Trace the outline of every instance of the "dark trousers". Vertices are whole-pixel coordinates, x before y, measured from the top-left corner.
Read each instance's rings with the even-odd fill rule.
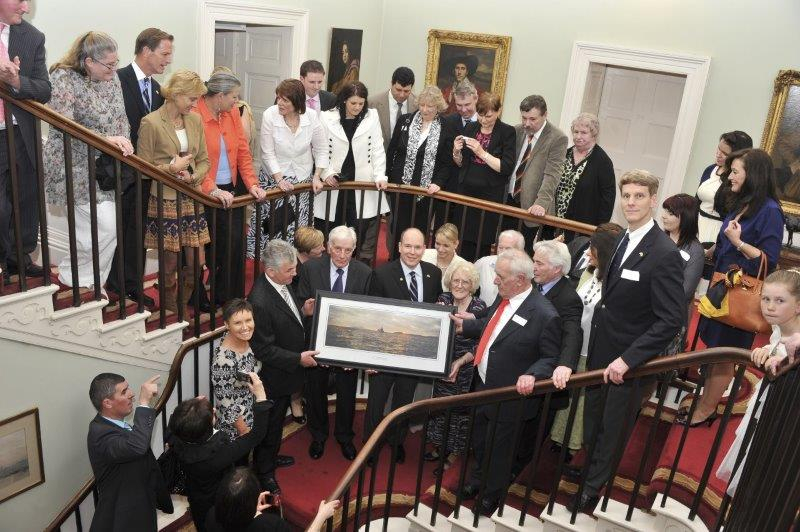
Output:
[[[244,297],[244,273],[245,263],[243,249],[245,207],[240,207],[233,209],[213,209],[213,212],[206,212],[210,236],[216,247],[215,264],[211,266],[211,244],[206,245],[206,262],[214,269],[209,273],[215,277],[215,299],[218,304],[223,304],[235,297]],[[235,196],[247,194],[243,181],[240,176],[236,184],[217,185],[222,190],[230,192]],[[216,215],[216,223],[211,222]]]
[[[328,379],[332,372],[335,380],[336,398],[336,403],[334,437],[340,443],[352,442],[354,437],[353,424],[356,403],[355,398],[356,394],[358,371],[354,370],[346,371],[341,368],[330,368],[316,367],[307,369],[305,392],[308,427],[314,440],[323,442],[327,439],[329,432],[328,399]]]
[[[267,479],[275,477],[276,462],[282,439],[283,426],[286,417],[286,413],[291,401],[291,395],[284,395],[271,398],[274,403],[270,411],[267,432],[263,440],[254,449],[253,465],[256,474],[259,479]]]
[[[28,156],[19,127],[14,125],[15,154],[18,186],[17,193],[19,210],[21,247],[24,262],[23,267],[30,263],[29,254],[35,250],[37,246],[39,227],[38,190],[38,180],[35,166]],[[7,139],[7,130],[1,130],[0,135],[0,266],[18,263],[15,229],[11,175]]]
[[[368,261],[375,257],[380,223],[380,216],[366,218],[370,213],[363,212],[365,218],[359,219],[355,199],[355,191],[347,190],[339,190],[334,220],[330,221],[315,217],[314,222],[314,227],[323,232],[327,239],[327,233],[333,228],[340,225],[346,225],[355,229],[358,240],[355,256],[361,260]],[[325,211],[321,213],[315,213],[325,215]]]
[[[141,237],[138,236],[136,210],[139,199],[136,192],[136,185],[131,186],[121,196],[122,220],[122,241],[116,244],[123,247],[123,265],[121,265],[115,252],[107,282],[108,289],[119,294],[139,291],[141,285],[146,255],[144,248],[144,237],[147,215],[147,209],[152,181],[148,179],[142,179],[141,206]],[[124,281],[123,291],[119,289],[119,281],[120,269],[123,269]],[[142,277],[137,273],[141,271]]]
[[[589,468],[584,492],[589,496],[596,496],[608,480],[613,471],[614,466],[613,462],[616,451],[626,445],[635,423],[629,419],[630,401],[635,401],[632,412],[634,416],[638,413],[644,393],[651,388],[649,385],[653,378],[642,378],[637,388],[631,381],[618,386],[611,383],[604,406],[602,400],[602,386],[586,387],[584,410],[584,440],[590,447],[596,434],[597,435]]]
[[[520,220],[516,218],[508,216],[505,216],[502,223],[501,230],[517,230],[524,236],[525,242],[525,250],[529,255],[532,254],[534,241],[540,226],[536,226],[530,227],[526,225],[524,221],[520,225]],[[506,204],[519,208],[521,208],[518,198],[515,198],[510,195],[507,196]]]
[[[369,392],[365,417],[363,441],[367,440],[384,417],[384,411],[390,391],[392,392],[391,410],[395,410],[412,402],[419,378],[398,374],[381,372],[369,376]],[[409,423],[406,419],[387,434],[387,440],[390,445],[402,445],[408,432]]]
[[[542,416],[538,416],[527,421],[523,421],[523,425],[520,429],[518,450],[512,469],[512,473],[515,477],[519,475],[528,463],[532,460],[536,444],[536,438],[538,434],[539,422]],[[558,410],[552,408],[548,410],[543,433],[543,446],[548,439],[556,414]]]

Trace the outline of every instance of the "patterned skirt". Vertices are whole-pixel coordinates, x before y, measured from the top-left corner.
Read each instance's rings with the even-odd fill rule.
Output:
[[[181,216],[179,220],[177,209],[177,200],[163,199],[163,214],[162,227],[164,235],[164,250],[174,252],[180,252],[182,247],[199,247],[210,242],[210,238],[207,223],[202,205],[198,208],[199,216],[195,220],[195,202],[181,195]],[[158,198],[151,195],[149,199],[147,224],[144,239],[144,248],[157,249],[159,235],[158,212]]]
[[[263,225],[266,220],[268,228],[274,228],[273,239],[281,239],[293,244],[294,242],[295,222],[291,221],[287,226],[284,222],[288,217],[287,208],[296,215],[297,227],[309,225],[312,196],[309,192],[296,195],[288,196],[288,202],[283,198],[276,200],[274,204],[275,211],[279,214],[271,226],[269,221],[272,214],[269,201],[260,206],[260,216],[257,221],[256,210],[252,210],[247,235],[247,254],[248,258],[254,258],[256,247],[256,226],[259,220],[262,224],[258,246],[259,253],[264,250],[266,243],[271,239],[269,233],[264,231]],[[259,186],[263,189],[269,191],[275,190],[279,187],[272,177],[267,175],[263,167],[259,174]],[[310,178],[299,179],[295,176],[283,177],[294,185],[308,182]],[[286,202],[287,207],[283,208]]]

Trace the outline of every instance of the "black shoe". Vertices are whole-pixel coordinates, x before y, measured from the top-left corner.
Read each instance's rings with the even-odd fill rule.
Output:
[[[433,451],[429,451],[424,454],[423,459],[425,461],[438,461],[440,458],[440,454],[435,450]]]
[[[571,512],[583,512],[591,514],[594,508],[597,504],[599,500],[599,496],[595,495],[593,496],[583,493],[580,498],[580,500],[578,500],[577,494],[572,497],[567,505],[567,509]]]
[[[325,447],[325,441],[320,441],[314,440],[309,447],[308,453],[311,458],[316,460],[322,457],[324,453]]]
[[[499,501],[483,498],[480,501],[476,502],[476,505],[480,514],[487,517],[491,517],[497,509],[499,505]]]
[[[399,464],[403,464],[405,461],[406,455],[405,450],[403,445],[401,444],[396,447],[396,463]]]
[[[142,301],[144,306],[152,308],[155,307],[155,302],[152,298],[145,294],[142,294]],[[127,292],[126,297],[135,302],[138,302],[139,298],[139,292],[135,290],[130,290],[132,291]]]
[[[339,443],[343,457],[347,460],[350,461],[354,460],[357,454],[357,451],[353,443],[351,441],[347,442],[341,442]]]
[[[36,264],[31,262],[25,266],[25,273],[26,277],[44,277],[44,269],[40,266]],[[9,263],[7,270],[9,276],[15,275],[19,273],[19,269],[17,265]]]
[[[477,495],[479,491],[479,486],[474,484],[465,484],[461,490],[461,496],[463,500],[469,500],[474,499]]]
[[[580,467],[569,465],[565,465],[562,471],[563,476],[572,481],[576,481],[580,480],[582,470]]]
[[[295,461],[293,457],[285,455],[278,455],[276,461],[276,467],[286,467],[294,465]]]
[[[260,481],[261,487],[264,491],[269,491],[271,495],[276,495],[281,493],[280,486],[275,478],[269,478],[263,479],[263,477]]]
[[[210,313],[211,309],[211,305],[206,293],[205,290],[201,290],[199,297],[199,301],[197,306],[195,309],[195,295],[194,291],[190,296],[187,305],[192,307],[196,310],[202,313]]]
[[[684,417],[676,417],[675,422],[679,425],[689,425],[689,428],[695,428],[705,424],[710,427],[716,420],[718,416],[716,409],[713,413],[703,420],[692,423],[689,421],[688,414]]]

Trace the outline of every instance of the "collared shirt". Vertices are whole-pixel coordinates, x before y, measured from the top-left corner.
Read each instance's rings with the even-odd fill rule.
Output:
[[[283,292],[285,289],[288,293],[288,288],[284,285],[279,284],[275,282],[265,273],[265,277],[267,280],[283,299]],[[289,291],[289,299],[288,303],[292,312],[301,324],[303,323],[301,316],[294,301],[291,293]]]
[[[389,112],[390,132],[393,132],[395,128],[397,116],[398,103],[393,96],[391,90],[388,92]],[[408,99],[406,99],[400,107],[401,109],[401,114],[408,114]]]
[[[477,112],[475,113],[474,113],[472,117],[468,119],[463,119],[465,118],[461,117],[462,124],[462,128],[465,127],[468,122],[474,122],[477,120],[478,116]]]
[[[519,152],[515,167],[510,176],[508,191],[509,194],[513,194],[516,180],[516,175],[523,156],[529,143],[529,135],[525,132],[525,138]],[[531,151],[533,150],[547,122],[545,121],[540,129],[534,133],[532,138],[530,141],[531,147]]]
[[[652,218],[641,227],[633,231],[628,230],[627,233],[629,236],[629,242],[621,261],[620,264],[624,264],[624,263],[632,252],[639,244],[643,238],[647,233],[655,224],[654,220]]]
[[[126,430],[132,430],[132,426],[123,420],[119,420],[110,418],[105,416],[100,416],[112,423]],[[138,408],[142,406],[140,406],[135,407]]]
[[[540,291],[544,296],[548,293],[551,288],[557,284],[560,279],[560,277],[559,277],[554,280],[544,284],[540,286]]]
[[[147,103],[144,99],[143,92],[144,87],[143,82],[144,78],[149,78],[148,89],[148,95],[150,99],[151,105],[151,109],[153,100],[152,85],[153,81],[151,76],[147,76],[141,69],[138,65],[134,59],[131,64],[136,75],[139,88],[140,96],[143,102],[147,105]]]
[[[306,94],[306,108],[308,109],[315,110],[317,113],[322,112],[321,106],[321,102],[320,97],[318,92],[314,97],[308,97]],[[316,103],[316,109],[315,109],[309,105],[309,101],[313,101],[312,100]]]
[[[423,286],[422,269],[420,264],[417,264],[414,269],[409,268],[401,259],[400,261],[401,267],[409,290],[409,294],[411,294],[411,279],[410,272],[414,271],[416,275],[417,287],[418,302],[423,302]]]
[[[293,133],[279,112],[276,104],[264,110],[260,134],[260,142],[262,153],[262,164],[271,176],[279,172],[285,177],[296,177],[297,182],[309,181],[314,166],[323,169],[327,168],[329,159],[329,149],[324,127],[317,113],[302,113],[299,118],[299,126]]]
[[[498,321],[488,342],[478,367],[478,371],[481,378],[484,383],[486,382],[486,373],[488,366],[488,359],[490,355],[492,345],[499,334],[516,313],[524,300],[529,296],[533,289],[532,286],[523,292],[509,299],[509,303],[504,310]]]
[[[339,267],[335,265],[331,259],[330,264],[330,285],[332,289],[338,276],[337,270]],[[344,270],[343,271],[342,278],[342,287],[343,293],[346,289],[347,283],[347,277],[349,269],[349,263],[340,269]]]

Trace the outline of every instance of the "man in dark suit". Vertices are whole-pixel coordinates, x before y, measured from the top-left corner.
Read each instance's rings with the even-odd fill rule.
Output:
[[[312,436],[312,442],[309,448],[309,454],[314,460],[322,457],[329,431],[328,414],[328,375],[333,372],[336,389],[336,403],[334,435],[346,460],[353,460],[357,454],[353,441],[354,436],[353,425],[358,372],[348,368],[318,367],[307,369],[305,396],[309,430]],[[300,299],[315,298],[317,290],[364,295],[368,294],[372,272],[363,262],[351,259],[358,240],[354,229],[346,226],[336,226],[328,234],[327,255],[307,261],[303,266],[297,292]]]
[[[570,503],[570,509],[587,510],[596,504],[599,492],[614,471],[613,457],[615,450],[627,443],[631,405],[636,412],[652,378],[634,382],[623,380],[626,373],[660,354],[679,331],[685,319],[686,307],[683,297],[683,261],[676,246],[653,221],[652,211],[657,205],[658,178],[643,170],[631,170],[620,178],[621,205],[628,227],[619,237],[603,283],[601,298],[594,311],[588,346],[587,370],[604,369],[604,378],[610,387],[604,404],[601,385],[586,389],[584,417],[584,439],[590,447],[588,468],[584,490],[579,500],[576,495]]]
[[[306,106],[319,112],[331,109],[336,105],[336,95],[328,91],[322,90],[325,76],[325,70],[321,63],[316,60],[307,60],[301,64],[300,71],[300,80],[305,88],[306,96]]]
[[[547,121],[547,106],[543,97],[538,95],[529,95],[520,102],[521,124],[515,126],[517,136],[516,151],[516,164],[509,180],[507,204],[528,210],[532,214],[538,216],[555,213],[555,192],[561,177],[561,170],[568,144],[567,136],[559,129]],[[521,229],[526,238],[526,248],[530,253],[538,224],[526,221]],[[505,221],[506,228],[517,228],[517,220],[509,217]]]
[[[302,315],[313,315],[314,299],[300,303],[292,292],[290,285],[296,273],[297,254],[294,247],[282,240],[271,240],[265,247],[262,257],[265,273],[255,279],[248,299],[253,306],[255,326],[250,345],[256,358],[262,362],[260,375],[266,386],[267,392],[274,405],[270,412],[269,425],[266,436],[254,452],[254,468],[264,489],[274,494],[281,492],[275,476],[284,420],[291,401],[291,395],[302,388],[304,376],[303,368],[316,366],[315,356],[318,351],[305,351],[306,341]]]
[[[160,93],[160,84],[151,76],[162,73],[172,60],[173,36],[157,28],[147,28],[138,35],[135,45],[135,57],[133,62],[125,67],[116,71],[121,85],[126,112],[130,128],[130,139],[135,149],[138,141],[138,132],[142,118],[151,112],[160,108],[164,100]],[[123,219],[129,222],[123,225],[123,241],[117,245],[123,245],[123,260],[121,265],[115,252],[107,283],[108,289],[123,298],[123,293],[133,300],[138,301],[144,263],[143,238],[137,238],[136,216],[137,200],[136,186],[132,186],[123,192],[121,205]],[[145,223],[151,181],[147,179],[142,179],[142,229]],[[141,293],[144,306],[152,307],[154,303],[153,299]],[[124,287],[119,287],[120,268],[124,268]],[[142,258],[137,261],[140,252]]]
[[[172,503],[150,445],[152,432],[157,413],[149,405],[158,392],[158,374],[142,384],[132,427],[123,420],[133,412],[134,394],[123,376],[110,373],[102,373],[93,378],[89,392],[90,400],[98,413],[90,423],[87,440],[88,454],[98,490],[98,496],[90,530],[94,532],[117,531],[157,531],[156,508],[170,514],[173,510]]]
[[[465,337],[480,338],[473,362],[477,369],[475,383],[477,391],[515,385],[521,395],[530,395],[533,391],[535,380],[549,378],[561,352],[561,329],[559,316],[553,305],[532,286],[533,262],[522,250],[506,250],[498,257],[495,269],[499,296],[484,318],[477,320],[467,313],[459,313],[452,317],[457,333],[462,332]],[[474,420],[472,446],[475,460],[469,478],[462,491],[463,498],[474,498],[479,492],[485,455],[489,453],[488,476],[482,497],[476,504],[483,515],[491,515],[497,507],[501,495],[509,480],[515,446],[514,435],[519,408],[521,407],[523,423],[520,434],[530,433],[528,426],[535,426],[541,404],[541,397],[532,397],[521,402],[508,402],[502,405],[495,421],[496,405],[487,405],[477,409]],[[491,426],[496,422],[492,448],[488,444],[492,435]]]
[[[399,258],[376,269],[371,284],[370,295],[416,302],[435,303],[441,293],[441,271],[434,265],[420,261],[425,250],[425,240],[423,235],[417,228],[408,228],[401,235],[399,245]],[[392,391],[392,400],[391,409],[395,410],[412,402],[419,378],[382,371],[371,373],[363,439],[366,441],[384,417],[384,412],[390,391]],[[388,434],[388,443],[396,448],[396,458],[398,463],[403,463],[406,457],[403,443],[408,431],[408,421],[405,421]]]
[[[22,271],[28,276],[43,276],[43,268],[33,263],[29,255],[36,249],[39,228],[38,187],[35,148],[40,139],[36,138],[34,117],[11,104],[9,109],[13,116],[13,124],[5,124],[4,103],[0,107],[0,269],[9,275]],[[0,3],[0,21],[4,26],[0,33],[4,46],[0,53],[0,81],[13,96],[19,99],[30,99],[43,103],[50,101],[51,89],[45,58],[45,36],[21,17],[29,11],[28,1],[6,0]],[[15,145],[18,205],[20,242],[16,242],[14,226],[14,211],[12,203],[10,156],[7,146],[8,127],[13,127]],[[22,249],[20,254],[17,250],[17,244]]]

